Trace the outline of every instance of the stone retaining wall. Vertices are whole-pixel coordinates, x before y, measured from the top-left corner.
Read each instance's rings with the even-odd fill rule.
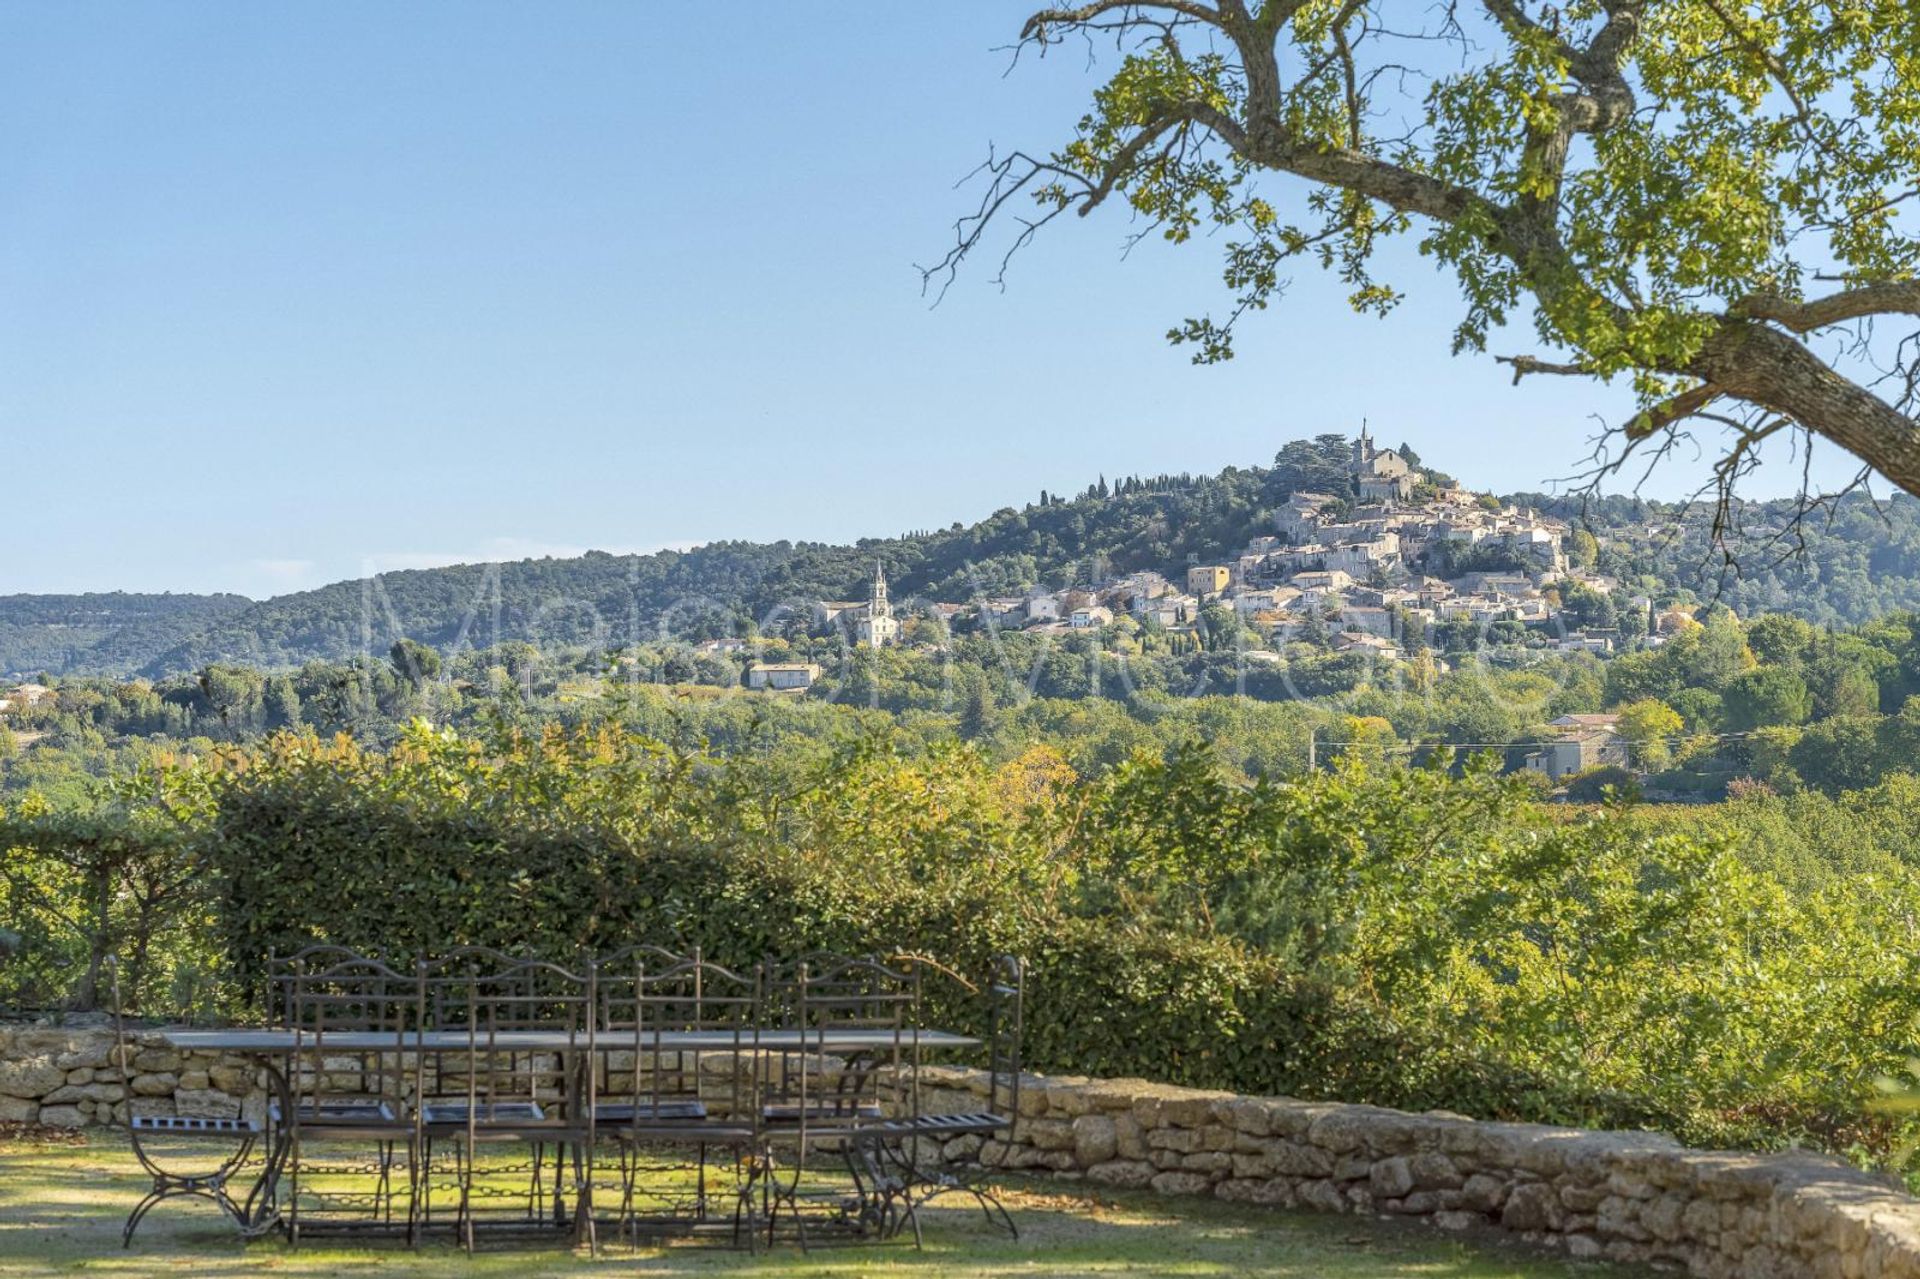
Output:
[[[0,1027],[0,1121],[75,1128],[91,1124],[125,1123],[130,1113],[229,1118],[249,1113],[258,1118],[265,1110],[264,1082],[256,1064],[244,1058],[204,1053],[181,1053],[131,1033],[126,1060],[117,1060],[112,1029],[95,1025],[69,1028],[26,1025]]]
[[[1676,1264],[1713,1279],[1907,1279],[1920,1276],[1920,1201],[1842,1161],[1806,1153],[1761,1154],[1693,1150],[1655,1133],[1597,1132],[1537,1125],[1479,1122],[1446,1113],[1412,1114],[1377,1107],[1240,1096],[1125,1080],[1029,1076],[1021,1096],[1020,1119],[1010,1142],[955,1139],[946,1157],[1109,1185],[1337,1213],[1423,1218],[1440,1229],[1498,1231],[1578,1257]],[[933,1068],[923,1072],[927,1109],[978,1110],[988,1090],[984,1073]]]
[[[944,1157],[1092,1183],[1336,1213],[1420,1218],[1443,1230],[1499,1232],[1581,1257],[1673,1263],[1711,1279],[1920,1279],[1920,1202],[1883,1180],[1831,1158],[1804,1153],[1760,1154],[1692,1150],[1663,1135],[1482,1122],[1444,1113],[1412,1114],[1376,1107],[1241,1096],[1128,1080],[1027,1076],[1017,1126],[1008,1142],[959,1137],[943,1150]],[[266,1103],[259,1069],[245,1058],[175,1051],[136,1035],[124,1062],[116,1059],[113,1033],[105,1028],[0,1027],[0,1120],[69,1127],[125,1121],[130,1112],[228,1117],[261,1111]],[[923,1071],[924,1104],[931,1110],[979,1111],[988,1090],[984,1072],[933,1067]]]

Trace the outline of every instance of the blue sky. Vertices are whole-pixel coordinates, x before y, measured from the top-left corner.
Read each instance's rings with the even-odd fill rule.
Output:
[[[846,539],[949,524],[1108,476],[1266,462],[1285,439],[1370,424],[1479,488],[1536,488],[1577,468],[1598,415],[1620,411],[1620,396],[1537,378],[1517,390],[1491,361],[1447,356],[1455,295],[1428,264],[1404,254],[1393,277],[1415,297],[1386,322],[1348,314],[1338,284],[1303,265],[1289,298],[1246,330],[1234,364],[1200,369],[1162,339],[1169,325],[1222,302],[1213,247],[1147,245],[1121,260],[1128,222],[1119,208],[1050,234],[1019,259],[1004,293],[978,268],[930,310],[913,264],[939,256],[968,197],[952,187],[994,144],[1042,149],[1066,138],[1094,80],[1079,56],[1008,68],[1002,51],[1027,10],[1003,3],[700,6],[701,20],[649,0],[507,5],[461,0],[436,4],[12,4],[0,10],[0,425],[13,460],[0,591],[223,589],[261,596],[398,566],[745,538]],[[1672,494],[1690,482],[1677,471],[1646,491]],[[1754,491],[1785,488],[1785,467]]]

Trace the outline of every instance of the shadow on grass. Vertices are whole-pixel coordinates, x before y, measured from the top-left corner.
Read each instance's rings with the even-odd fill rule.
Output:
[[[1012,1179],[1004,1183],[1006,1201],[1022,1228],[1017,1242],[993,1231],[970,1201],[958,1196],[938,1201],[922,1214],[927,1246],[917,1252],[908,1241],[823,1248],[805,1254],[789,1243],[753,1256],[707,1244],[633,1248],[608,1242],[597,1259],[541,1243],[488,1246],[475,1258],[437,1241],[412,1252],[400,1244],[348,1245],[324,1238],[291,1250],[279,1237],[246,1245],[236,1240],[210,1204],[189,1200],[161,1205],[143,1224],[131,1252],[120,1249],[120,1226],[146,1185],[122,1135],[106,1133],[85,1147],[0,1144],[0,1279],[72,1274],[143,1276],[177,1274],[206,1279],[267,1274],[295,1278],[363,1274],[534,1279],[612,1271],[659,1276],[722,1275],[751,1279],[766,1277],[929,1275],[969,1279],[1027,1276],[1246,1276],[1288,1279],[1542,1279],[1551,1276],[1621,1279],[1638,1271],[1578,1264],[1506,1247],[1479,1246],[1406,1223],[1351,1219]]]

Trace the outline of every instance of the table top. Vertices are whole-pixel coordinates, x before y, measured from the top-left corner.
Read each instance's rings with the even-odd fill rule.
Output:
[[[470,1037],[466,1030],[413,1032],[330,1031],[321,1036],[285,1028],[200,1029],[165,1027],[147,1032],[176,1050],[286,1055],[297,1050],[380,1051],[465,1052],[474,1046],[505,1053],[583,1051],[587,1046],[583,1033],[560,1030],[505,1030]],[[937,1029],[903,1030],[850,1028],[817,1030],[769,1029],[739,1034],[726,1030],[649,1032],[637,1038],[631,1028],[599,1034],[594,1046],[596,1052],[656,1051],[827,1051],[839,1053],[914,1047],[939,1051],[978,1046],[980,1039]]]

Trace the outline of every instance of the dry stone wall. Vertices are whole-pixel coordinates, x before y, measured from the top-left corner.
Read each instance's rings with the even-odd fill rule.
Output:
[[[1663,1135],[1482,1122],[1446,1113],[1414,1114],[1376,1107],[1242,1096],[1126,1080],[1028,1076],[1011,1141],[954,1140],[943,1156],[1106,1185],[1328,1212],[1416,1217],[1444,1230],[1498,1232],[1584,1258],[1673,1264],[1710,1279],[1913,1279],[1920,1276],[1920,1200],[1838,1160],[1806,1153],[1762,1154],[1692,1150]],[[978,1110],[988,1091],[983,1072],[935,1069],[922,1071],[927,1109]]]
[[[131,1113],[229,1118],[247,1113],[257,1118],[265,1111],[264,1081],[256,1064],[239,1057],[173,1051],[153,1039],[132,1034],[124,1058],[116,1052],[115,1035],[104,1026],[60,1027],[0,1025],[0,1122],[36,1123],[53,1127],[76,1128],[92,1124],[124,1124]]]

